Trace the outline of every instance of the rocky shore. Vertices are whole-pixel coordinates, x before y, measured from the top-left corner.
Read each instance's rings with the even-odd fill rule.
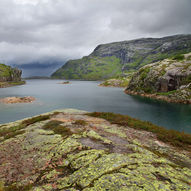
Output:
[[[1,97],[0,102],[8,104],[21,103],[30,103],[36,100],[35,99],[35,98],[31,96],[28,96],[24,97],[10,97],[2,98]]]
[[[183,141],[181,145],[186,144],[185,147],[177,146],[162,141],[154,133],[117,124],[112,120],[115,115],[100,113],[102,117],[96,117],[96,113],[88,113],[84,111],[74,110],[73,109],[55,111],[30,118],[6,124],[0,125],[0,191],[24,190],[37,191],[51,191],[55,190],[76,191],[91,191],[142,190],[167,190],[172,191],[176,190],[189,191],[191,187],[191,143]],[[190,135],[183,134],[189,139]],[[125,120],[119,120],[120,124]],[[102,118],[107,116],[108,120]],[[119,119],[119,115],[115,116]],[[132,125],[128,122],[131,127]]]
[[[5,88],[19,85],[23,85],[27,82],[23,81],[18,81],[20,82],[0,82],[0,88]]]
[[[124,91],[126,94],[133,95],[138,95],[140,96],[149,98],[163,101],[171,103],[176,103],[187,104],[191,104],[191,99],[183,99],[185,100],[174,98],[174,99],[170,97],[164,95],[152,94],[143,93],[132,91],[126,90]]]

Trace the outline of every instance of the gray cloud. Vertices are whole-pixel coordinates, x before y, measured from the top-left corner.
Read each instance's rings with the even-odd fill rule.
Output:
[[[191,13],[190,9],[191,5],[191,0],[103,0],[0,0],[0,62],[5,62],[8,64],[25,64],[40,61],[38,60],[56,59],[64,61],[68,59],[77,58],[90,53],[97,45],[114,41],[118,41],[144,37],[159,37],[169,35],[185,33],[191,33],[191,21],[190,23]]]

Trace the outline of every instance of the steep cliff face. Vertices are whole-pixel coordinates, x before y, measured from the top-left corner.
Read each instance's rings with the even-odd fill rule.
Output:
[[[156,93],[159,95],[168,96],[169,98],[183,100],[191,100],[191,53],[187,53],[189,54],[179,55],[177,56],[172,59],[166,59],[162,61],[156,62],[158,63],[149,64],[139,69],[133,76],[126,90],[128,93],[128,91],[140,93],[150,93],[148,94]]]
[[[0,64],[0,82],[6,82],[15,81],[13,82],[21,81],[21,79],[22,71],[16,68],[11,68],[11,67],[4,64]]]
[[[93,52],[88,56],[81,59],[68,61],[63,67],[59,69],[54,73],[52,75],[53,78],[78,79],[106,79],[123,75],[128,71],[137,69],[147,64],[162,60],[171,56],[181,53],[186,53],[191,51],[191,35],[178,35],[174,36],[160,38],[144,38],[135,40],[119,42],[110,43],[97,46]]]

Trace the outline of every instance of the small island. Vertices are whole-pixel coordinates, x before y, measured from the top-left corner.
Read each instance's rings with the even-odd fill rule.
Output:
[[[1,97],[0,102],[7,104],[22,103],[31,103],[35,101],[35,98],[31,96],[26,96],[24,97],[10,97],[2,98]]]
[[[70,84],[70,82],[68,81],[64,81],[62,82],[58,83],[60,84]]]

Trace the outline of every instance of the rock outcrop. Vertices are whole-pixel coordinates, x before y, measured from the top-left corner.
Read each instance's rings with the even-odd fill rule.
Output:
[[[21,79],[22,71],[16,68],[11,68],[11,67],[4,64],[0,64],[0,82],[15,81],[13,82],[21,81]]]
[[[0,62],[0,88],[2,87],[6,87],[11,86],[24,84],[25,82],[21,80],[22,71],[16,68],[13,68],[4,64],[1,64]]]
[[[191,103],[191,53],[183,55],[178,55],[172,59],[166,59],[162,61],[156,62],[158,63],[149,64],[139,69],[133,76],[126,90],[127,93],[134,94],[140,94],[149,97],[163,98],[165,96],[175,102],[180,102]],[[152,94],[152,96],[146,95],[148,94]]]
[[[93,80],[99,80],[113,78],[126,75],[126,72],[130,70],[135,70],[147,64],[162,60],[170,56],[180,53],[186,53],[191,51],[191,35],[178,35],[174,36],[160,38],[145,38],[127,41],[110,43],[97,46],[93,52],[88,56],[83,57],[82,59],[74,60],[69,61],[54,73],[52,74],[52,78],[76,79]]]
[[[77,110],[60,110],[34,117],[6,124],[0,126],[0,191],[12,190],[49,191],[55,190],[80,191],[96,191],[137,190],[170,190],[168,191],[180,190],[189,191],[191,184],[191,159],[189,150],[179,149],[158,140],[153,133],[134,129],[113,124],[103,119],[90,116],[86,112]]]
[[[12,97],[0,98],[0,102],[8,104],[21,103],[31,103],[35,101],[35,98],[31,96],[27,96],[23,97]]]

